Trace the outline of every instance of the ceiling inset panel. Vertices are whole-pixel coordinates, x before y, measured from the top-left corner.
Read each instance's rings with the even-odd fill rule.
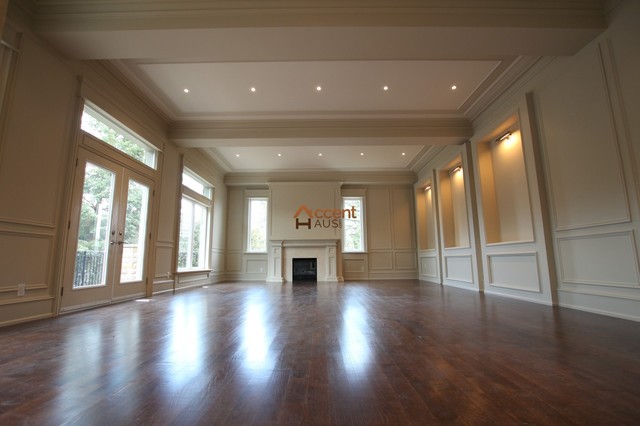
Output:
[[[305,62],[185,63],[159,63],[138,65],[145,78],[154,85],[177,117],[258,114],[272,115],[329,112],[354,112],[455,113],[500,63],[496,61],[309,61]]]

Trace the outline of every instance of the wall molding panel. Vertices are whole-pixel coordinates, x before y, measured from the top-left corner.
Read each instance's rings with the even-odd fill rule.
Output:
[[[444,259],[444,277],[448,280],[470,284],[475,284],[472,261],[472,255],[449,255],[445,254]]]
[[[562,284],[568,283],[607,286],[640,288],[640,267],[638,263],[637,242],[633,230],[619,232],[613,232],[574,236],[563,236],[557,237],[560,279]]]
[[[524,252],[522,253],[494,253],[486,255],[486,262],[488,266],[488,281],[487,285],[491,287],[498,287],[506,289],[524,291],[538,293],[542,293],[540,278],[538,274],[539,266],[537,252]]]
[[[541,112],[538,117],[544,144],[545,158],[549,176],[548,180],[551,197],[555,229],[560,231],[631,222],[631,216],[623,165],[616,128],[611,107],[612,102],[604,69],[601,51],[595,46],[591,46],[574,57],[570,66],[537,92],[537,99]],[[567,117],[567,111],[571,111],[572,125],[560,125],[559,117]],[[580,162],[572,160],[576,152],[580,152]]]

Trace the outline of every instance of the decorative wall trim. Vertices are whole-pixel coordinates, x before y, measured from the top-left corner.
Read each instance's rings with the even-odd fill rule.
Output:
[[[16,225],[23,227],[27,227],[48,230],[52,231],[56,228],[54,224],[46,223],[45,222],[27,221],[19,219],[12,218],[0,217],[0,225]],[[52,232],[46,234],[48,235],[52,234]]]
[[[49,295],[43,295],[41,296],[31,296],[19,297],[10,299],[0,300],[0,306],[9,305],[28,303],[32,302],[47,301],[51,301],[55,299]]]
[[[463,283],[468,284],[474,284],[473,277],[473,273],[472,256],[471,254],[465,255],[446,255],[445,253],[444,260],[444,277],[449,281],[454,281]],[[455,277],[450,274],[451,270],[449,261],[452,259],[463,259],[468,260],[469,264],[468,265],[472,276],[470,280],[463,279],[459,277]]]
[[[559,266],[558,271],[561,283],[567,283],[604,286],[630,288],[640,288],[640,266],[638,258],[636,238],[633,229],[628,231],[595,233],[582,235],[557,237],[557,254],[559,261]],[[571,277],[567,277],[563,268],[565,262],[561,242],[566,241],[593,240],[608,238],[612,237],[627,237],[633,260],[633,268],[635,275],[635,282],[619,282],[577,279]]]
[[[486,254],[487,273],[488,271],[489,286],[513,290],[537,293],[542,293],[542,284],[539,275],[539,264],[537,252],[532,251],[530,252],[496,253]],[[535,269],[531,271],[522,271],[524,275],[530,276],[531,274],[535,274],[535,288],[529,288],[521,285],[519,286],[507,283],[501,283],[495,282],[495,266],[491,259],[496,258],[517,258],[519,257],[528,258],[532,259],[531,266]]]

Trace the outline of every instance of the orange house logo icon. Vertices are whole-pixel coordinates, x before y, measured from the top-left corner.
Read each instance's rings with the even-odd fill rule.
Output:
[[[295,220],[295,225],[296,229],[305,228],[309,229],[316,228],[342,228],[342,219],[348,218],[353,219],[357,218],[356,214],[357,214],[355,207],[353,206],[349,209],[312,209],[304,204],[301,204],[293,216]],[[306,216],[306,222],[304,219]]]

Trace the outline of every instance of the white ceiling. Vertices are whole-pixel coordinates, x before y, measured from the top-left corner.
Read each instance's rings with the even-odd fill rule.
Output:
[[[603,29],[604,20],[601,2],[590,0],[543,1],[521,0],[466,1],[462,0],[283,0],[209,1],[133,0],[126,2],[115,0],[33,0],[24,2],[21,11],[30,17],[38,32],[73,60],[109,60],[122,75],[136,85],[171,123],[170,137],[185,149],[198,149],[214,158],[227,173],[315,170],[366,171],[414,171],[428,158],[433,146],[464,142],[471,133],[470,120],[541,56],[571,55]]]

